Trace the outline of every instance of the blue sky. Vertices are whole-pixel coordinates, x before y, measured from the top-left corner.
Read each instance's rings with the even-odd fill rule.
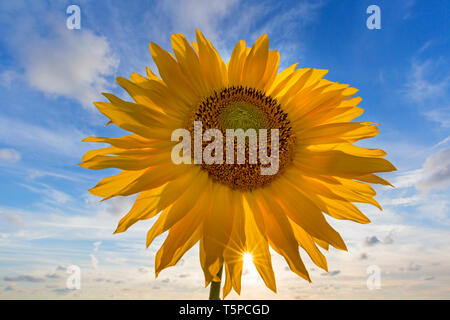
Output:
[[[131,205],[133,198],[119,198],[101,203],[87,192],[100,178],[112,174],[114,170],[90,171],[76,166],[85,152],[95,146],[80,142],[86,135],[121,136],[124,132],[113,126],[104,127],[107,120],[94,109],[92,102],[102,100],[100,92],[112,92],[125,99],[129,99],[113,80],[117,76],[128,76],[134,71],[145,75],[145,65],[157,71],[147,48],[151,40],[170,50],[170,34],[183,33],[192,41],[197,27],[213,42],[226,61],[237,40],[245,39],[250,45],[263,33],[269,34],[271,48],[280,50],[282,68],[299,61],[300,66],[329,69],[326,79],[350,84],[359,90],[365,112],[360,121],[380,122],[380,135],[362,145],[383,148],[400,171],[386,176],[397,188],[378,188],[377,200],[385,207],[383,212],[364,206],[372,222],[369,226],[330,221],[341,233],[349,248],[349,252],[330,251],[327,255],[331,273],[323,274],[305,257],[314,283],[309,284],[286,271],[283,262],[274,254],[279,290],[278,296],[264,288],[251,266],[246,266],[241,298],[279,298],[298,299],[321,298],[450,298],[449,210],[450,172],[450,76],[449,5],[444,1],[332,1],[193,1],[122,1],[2,1],[0,8],[0,298],[203,298],[207,296],[195,249],[187,254],[182,264],[162,272],[158,279],[154,279],[153,266],[154,255],[162,239],[149,249],[145,249],[145,233],[153,221],[139,223],[125,234],[111,235],[118,221]],[[71,265],[81,266],[82,289],[66,290],[66,268]],[[366,26],[366,7],[376,3],[381,9],[381,30],[369,30]],[[81,9],[81,30],[66,29],[66,7],[76,3]],[[381,289],[367,289],[367,267],[376,265],[381,271]]]

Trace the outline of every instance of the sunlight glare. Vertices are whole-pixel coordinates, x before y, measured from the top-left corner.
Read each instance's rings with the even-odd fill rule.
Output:
[[[251,253],[246,252],[246,253],[243,254],[243,258],[244,268],[248,268],[252,266],[253,262],[253,258]]]

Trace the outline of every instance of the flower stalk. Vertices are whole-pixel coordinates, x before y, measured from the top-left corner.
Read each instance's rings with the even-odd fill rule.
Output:
[[[217,276],[220,280],[218,282],[214,281],[211,281],[210,289],[209,300],[221,300],[220,297],[221,282],[222,276],[223,265],[222,265],[217,275]]]

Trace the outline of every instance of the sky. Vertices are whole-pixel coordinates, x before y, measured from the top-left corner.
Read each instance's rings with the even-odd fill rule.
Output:
[[[195,40],[195,28],[199,28],[227,61],[236,42],[243,39],[250,45],[263,33],[268,33],[271,48],[281,52],[280,70],[298,61],[300,67],[328,69],[327,79],[358,87],[365,113],[357,119],[379,123],[380,135],[359,145],[384,149],[399,171],[383,175],[396,187],[376,187],[378,200],[385,210],[359,205],[373,222],[369,226],[328,219],[347,243],[348,253],[331,249],[327,254],[329,273],[320,270],[301,252],[312,279],[310,284],[288,270],[285,262],[274,252],[273,258],[278,290],[276,294],[267,289],[252,265],[244,265],[242,295],[230,294],[230,299],[450,299],[450,212],[450,69],[449,6],[446,1],[381,0],[265,1],[214,0],[118,1],[40,1],[0,1],[0,299],[204,299],[208,296],[195,247],[187,253],[179,264],[165,270],[155,280],[154,257],[165,236],[160,236],[150,248],[145,249],[145,235],[154,220],[139,222],[125,233],[113,235],[117,223],[130,208],[135,197],[116,198],[103,202],[86,192],[102,178],[114,174],[115,170],[90,171],[77,166],[85,152],[99,146],[80,141],[87,136],[123,136],[125,132],[114,126],[105,127],[107,119],[96,110],[91,102],[104,100],[100,92],[111,92],[126,100],[131,100],[115,82],[117,76],[128,77],[133,71],[144,75],[146,66],[157,72],[148,49],[150,40],[170,51],[170,34],[183,33],[191,40]],[[380,7],[382,29],[368,29],[366,8],[374,3]],[[81,11],[81,29],[66,28],[67,6],[77,4]],[[79,269],[80,288],[72,290],[66,286],[74,267]]]

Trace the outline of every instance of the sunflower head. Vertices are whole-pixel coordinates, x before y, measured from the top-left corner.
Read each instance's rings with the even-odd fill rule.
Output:
[[[104,94],[109,101],[94,104],[114,124],[131,133],[120,138],[88,137],[83,141],[108,143],[111,147],[90,151],[83,157],[82,167],[92,169],[117,168],[121,172],[100,182],[89,192],[104,199],[139,194],[132,208],[120,221],[116,232],[123,232],[136,222],[158,216],[147,235],[147,247],[158,236],[169,231],[155,258],[156,275],[165,268],[176,264],[189,249],[199,242],[199,256],[206,284],[219,280],[217,276],[223,265],[225,273],[224,297],[233,289],[240,294],[244,255],[249,255],[267,287],[276,292],[275,278],[271,261],[272,250],[284,257],[290,269],[299,276],[311,280],[299,254],[299,247],[303,248],[317,266],[327,271],[326,259],[319,247],[327,251],[329,245],[346,251],[343,239],[328,223],[326,217],[365,223],[371,222],[353,203],[368,203],[382,209],[374,198],[375,192],[369,183],[391,185],[375,173],[396,170],[381,149],[367,149],[353,144],[360,140],[376,136],[379,130],[373,122],[353,122],[364,110],[357,106],[362,99],[354,96],[357,90],[347,85],[323,79],[327,70],[300,68],[295,64],[279,72],[279,52],[269,49],[268,35],[263,35],[249,48],[243,40],[237,43],[226,65],[210,42],[197,29],[196,42],[189,43],[182,34],[172,34],[173,55],[151,42],[150,51],[159,72],[159,77],[148,68],[146,77],[133,73],[129,80],[120,77],[116,80],[131,96],[135,102],[124,101],[111,94]],[[183,161],[172,160],[181,152]],[[174,138],[175,130],[182,133]]]

